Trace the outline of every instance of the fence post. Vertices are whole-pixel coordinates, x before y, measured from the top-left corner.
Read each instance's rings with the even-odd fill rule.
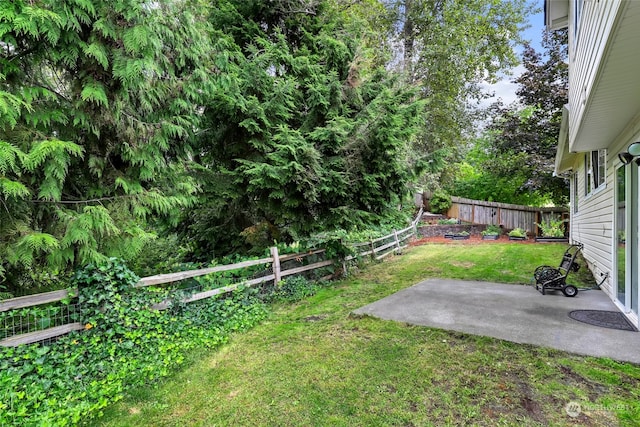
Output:
[[[372,259],[375,259],[375,249],[373,239],[371,239],[370,242],[371,254],[370,254]]]
[[[273,259],[272,267],[274,276],[274,286],[277,286],[281,278],[281,272],[279,256],[278,249],[277,247],[271,247],[270,250],[271,255]]]
[[[394,237],[396,246],[396,253],[398,253],[400,249],[400,244],[397,232],[394,228],[393,233]]]
[[[423,213],[424,212],[423,207],[421,207],[416,217],[412,222],[413,228],[413,233],[416,239],[418,236],[418,232],[417,227],[419,222],[421,221]]]
[[[348,273],[347,268],[347,262],[346,258],[348,257],[344,257],[343,259],[342,257],[342,273],[343,277],[347,277]],[[342,246],[346,246],[344,243],[343,239],[341,239],[340,242]],[[354,248],[352,247],[351,247],[352,249]]]

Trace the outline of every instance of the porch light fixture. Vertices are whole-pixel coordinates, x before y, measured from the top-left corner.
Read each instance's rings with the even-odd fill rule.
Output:
[[[630,154],[634,157],[636,157],[640,156],[640,142],[634,142],[629,146],[627,150],[629,154]]]
[[[625,165],[629,164],[634,158],[640,158],[640,141],[630,144],[626,152],[622,152],[618,154],[620,161]],[[639,159],[635,161],[638,163]]]
[[[633,159],[635,157],[628,152],[622,152],[618,154],[619,160],[625,165],[630,164]]]

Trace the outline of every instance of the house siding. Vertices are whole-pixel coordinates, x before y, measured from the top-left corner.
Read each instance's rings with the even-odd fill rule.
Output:
[[[613,211],[611,210],[610,199],[613,193],[612,176],[611,156],[607,155],[607,163],[606,180],[604,185],[586,196],[584,195],[585,181],[585,165],[583,156],[579,156],[578,164],[573,167],[578,174],[578,213],[572,216],[571,224],[571,241],[584,244],[583,254],[588,263],[591,270],[596,278],[603,274],[610,273],[610,277],[603,286],[607,293],[612,294],[611,273],[613,268],[611,256],[611,248],[613,224]]]
[[[617,285],[614,264],[615,260],[613,255],[617,244],[617,236],[615,232],[617,212],[615,204],[616,178],[617,169],[621,167],[621,163],[617,157],[617,153],[624,151],[631,142],[640,140],[640,117],[627,127],[617,140],[612,142],[607,150],[606,173],[605,187],[597,190],[585,196],[585,168],[584,155],[579,155],[573,166],[574,172],[578,174],[578,187],[577,192],[570,192],[578,195],[578,212],[572,212],[570,237],[572,241],[584,244],[583,255],[598,282],[607,272],[609,276],[601,288],[615,301]]]
[[[569,111],[567,145],[569,152],[589,151],[607,147],[634,118],[640,110],[640,87],[635,70],[640,69],[640,56],[631,53],[636,52],[640,36],[640,1],[622,0],[609,1],[584,1],[582,13],[577,28],[573,16],[569,21]],[[574,15],[574,0],[569,12]]]
[[[620,217],[616,204],[617,172],[622,165],[618,157],[632,143],[640,140],[640,79],[636,70],[640,69],[640,56],[634,54],[640,41],[640,1],[620,0],[596,1],[582,1],[583,8],[576,28],[576,2],[567,0],[569,7],[568,27],[569,35],[569,103],[564,113],[555,165],[557,174],[571,170],[573,174],[570,206],[572,210],[570,239],[584,245],[583,254],[598,283],[607,275],[602,288],[635,325],[640,326],[637,310],[640,300],[636,290],[637,284],[628,281],[637,279],[640,257],[638,250],[638,230],[627,227],[627,286],[632,285],[633,293],[626,289],[626,301],[619,303],[617,293],[617,249],[618,245],[616,227]],[[585,196],[585,156],[598,149],[606,149],[606,179],[602,186]],[[631,205],[627,198],[626,214],[639,210],[638,205]],[[636,191],[640,184],[635,182],[626,191]],[[626,166],[626,171],[634,171],[639,167],[633,164]],[[637,204],[638,195],[634,194],[631,199]],[[629,305],[629,294],[633,300]]]
[[[585,110],[605,52],[606,42],[614,26],[615,18],[622,4],[621,0],[610,0],[602,2],[584,2],[578,31],[576,32],[574,19],[569,19],[569,36],[570,54],[569,80],[573,89],[569,94],[569,103],[571,114],[569,126],[569,147],[573,146],[576,139]],[[573,9],[575,3],[571,1],[571,6]],[[576,13],[572,10],[570,14]]]

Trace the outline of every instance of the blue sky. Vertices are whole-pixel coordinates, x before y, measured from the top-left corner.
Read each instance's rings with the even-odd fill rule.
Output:
[[[530,26],[527,30],[524,31],[522,35],[525,39],[529,40],[536,51],[541,51],[541,46],[540,44],[542,36],[542,31],[544,27],[544,14],[542,9],[540,9],[539,12],[534,15],[529,16],[528,22]]]
[[[500,98],[501,98],[506,105],[516,100],[515,92],[518,86],[510,82],[524,71],[523,67],[520,66],[512,70],[512,76],[504,76],[502,80],[493,85],[485,84],[486,90],[496,93],[493,97],[481,104],[488,105]],[[537,13],[529,16],[528,22],[530,27],[522,33],[522,37],[530,42],[531,46],[538,52],[542,50],[541,45],[542,31],[544,27],[544,14],[541,8]]]

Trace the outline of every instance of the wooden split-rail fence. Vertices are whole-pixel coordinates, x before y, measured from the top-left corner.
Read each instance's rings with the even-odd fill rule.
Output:
[[[242,286],[247,287],[272,282],[275,287],[285,277],[336,265],[336,260],[326,260],[284,269],[280,266],[295,260],[301,265],[306,257],[325,254],[325,250],[321,249],[304,253],[279,255],[277,247],[271,247],[269,257],[232,264],[166,274],[161,274],[142,278],[134,287],[139,288],[166,284],[216,273],[240,270],[261,265],[270,266],[270,274],[193,294],[182,299],[182,303],[189,303],[233,291]],[[408,246],[408,240],[417,234],[417,226],[424,212],[420,209],[419,213],[409,227],[367,242],[352,244],[355,254],[342,261],[343,270],[346,274],[347,262],[362,257],[369,257],[379,260],[393,253],[397,253]],[[0,346],[9,347],[45,341],[76,331],[85,330],[85,325],[80,322],[68,322],[63,324],[23,333],[12,334],[0,340]],[[59,302],[77,297],[77,289],[55,291],[3,300],[0,301],[0,313]],[[169,302],[162,302],[154,305],[150,309],[163,310],[169,307]],[[5,324],[0,324],[6,330],[10,329],[5,318]],[[333,274],[322,278],[331,278]]]

